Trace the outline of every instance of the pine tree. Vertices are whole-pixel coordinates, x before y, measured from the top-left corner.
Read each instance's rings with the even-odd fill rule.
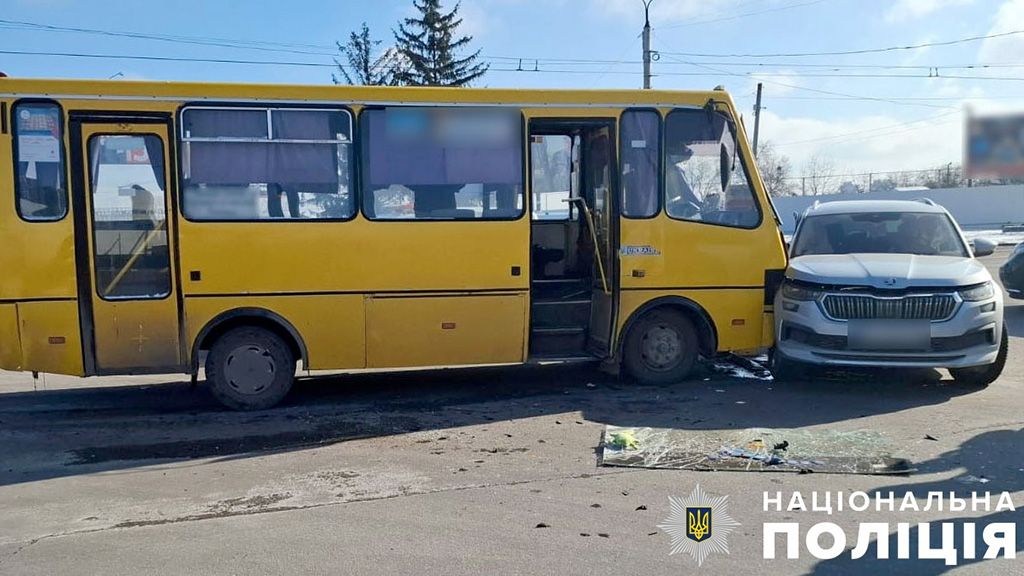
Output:
[[[395,33],[396,46],[407,67],[398,74],[400,84],[416,86],[446,86],[451,87],[466,86],[481,77],[488,71],[489,65],[478,61],[479,50],[462,58],[456,58],[456,52],[468,46],[472,40],[472,36],[463,36],[456,38],[457,30],[463,20],[458,17],[459,3],[447,14],[443,13],[440,0],[414,0],[413,4],[420,13],[420,18],[405,18]]]
[[[359,33],[351,32],[349,39],[345,44],[337,43],[339,52],[346,58],[347,64],[335,60],[342,78],[338,78],[337,74],[332,74],[332,79],[335,84],[341,84],[343,79],[346,84],[373,86],[377,85],[392,86],[399,84],[400,66],[400,57],[394,48],[387,49],[379,56],[373,57],[374,50],[381,44],[381,40],[373,40],[368,27],[364,21]]]

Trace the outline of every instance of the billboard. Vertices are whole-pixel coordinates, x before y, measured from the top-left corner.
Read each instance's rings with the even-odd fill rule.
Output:
[[[964,171],[967,178],[981,179],[1018,178],[1024,177],[1024,113],[997,115],[975,116],[968,111],[966,121],[964,151]]]

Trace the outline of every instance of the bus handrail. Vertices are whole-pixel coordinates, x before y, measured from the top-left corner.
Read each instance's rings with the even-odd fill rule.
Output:
[[[127,274],[134,264],[158,233],[162,232],[167,227],[167,220],[163,220],[160,224],[146,234],[146,236],[134,247],[128,260],[103,291],[103,296],[109,296],[111,292],[115,289]]]
[[[571,197],[562,201],[569,203],[576,202],[580,203],[588,228],[589,228],[596,258],[603,291],[607,295],[611,295],[603,265],[597,236],[591,211],[583,197]]]

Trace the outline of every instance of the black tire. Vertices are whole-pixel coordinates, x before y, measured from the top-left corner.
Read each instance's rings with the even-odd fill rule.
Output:
[[[1003,370],[1007,359],[1008,351],[1008,336],[1007,329],[1004,324],[1001,336],[1001,341],[996,360],[992,364],[981,366],[965,368],[952,368],[949,370],[954,380],[958,383],[976,387],[984,387],[995,381],[1001,374]]]
[[[627,335],[623,351],[623,362],[627,372],[633,379],[646,384],[664,384],[677,382],[685,379],[692,371],[698,355],[698,338],[692,323],[684,314],[670,310],[655,310],[646,314],[636,321]]]
[[[238,327],[227,332],[215,341],[208,354],[206,364],[206,379],[214,396],[223,404],[231,409],[247,411],[268,409],[279,403],[289,392],[294,381],[296,360],[290,346],[273,332],[257,327]]]
[[[792,360],[779,353],[773,348],[769,354],[769,369],[772,374],[773,380],[781,382],[800,381],[806,379],[808,372],[808,366],[800,362]]]

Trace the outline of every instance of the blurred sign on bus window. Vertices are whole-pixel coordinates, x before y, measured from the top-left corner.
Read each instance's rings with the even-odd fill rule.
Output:
[[[967,178],[1015,178],[1024,177],[1024,113],[997,115],[973,116],[968,112],[966,126],[964,151],[965,157],[964,166]]]

